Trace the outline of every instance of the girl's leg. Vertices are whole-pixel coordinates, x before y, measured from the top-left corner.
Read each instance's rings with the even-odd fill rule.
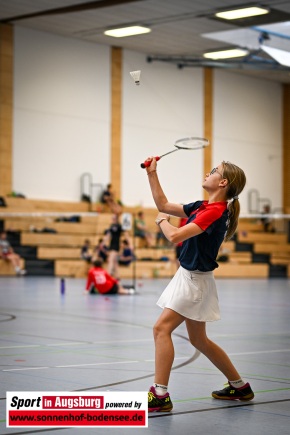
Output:
[[[114,277],[119,280],[120,278],[119,274],[119,270],[118,257],[119,253],[118,251],[114,251],[115,255],[114,254],[113,267],[114,273]]]
[[[119,278],[118,273],[119,272],[118,267],[118,260],[117,262],[118,252],[116,251],[112,250],[109,252],[108,261],[108,273],[118,279]]]
[[[185,320],[185,318],[171,309],[165,308],[154,326],[153,333],[154,331],[155,351],[155,383],[167,386],[169,382],[170,374],[174,358],[174,349],[172,340],[171,335],[174,330]]]
[[[108,257],[108,272],[111,276],[113,272],[113,263],[114,251],[110,251]]]
[[[151,233],[147,231],[145,233],[145,239],[148,247],[150,248],[154,246],[154,238],[152,234],[153,233]]]
[[[192,320],[186,319],[186,325],[190,341],[192,345],[206,356],[225,376],[229,380],[237,380],[241,378],[240,374],[237,371],[225,351],[216,344],[210,340],[208,338],[206,334],[206,323]]]
[[[16,268],[20,269],[20,258],[17,254],[13,253],[11,253],[8,257],[8,258],[11,262],[15,269]]]

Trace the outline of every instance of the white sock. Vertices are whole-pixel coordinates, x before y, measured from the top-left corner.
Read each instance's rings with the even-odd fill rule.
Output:
[[[154,384],[155,390],[157,395],[160,396],[162,396],[166,394],[167,392],[168,387],[167,386],[155,383]]]
[[[230,385],[234,387],[235,388],[242,388],[245,384],[245,382],[241,379],[233,381],[229,381]]]

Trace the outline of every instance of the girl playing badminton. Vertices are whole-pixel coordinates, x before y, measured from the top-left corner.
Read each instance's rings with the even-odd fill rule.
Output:
[[[150,389],[148,395],[148,411],[171,411],[173,407],[167,388],[174,357],[174,349],[171,337],[172,332],[183,322],[185,322],[191,344],[202,353],[224,374],[228,381],[228,386],[221,390],[211,392],[214,399],[247,401],[254,398],[254,394],[249,384],[244,382],[227,355],[222,349],[208,338],[206,332],[206,322],[220,320],[220,313],[217,292],[213,274],[213,270],[218,267],[216,259],[221,243],[225,240],[229,240],[233,235],[237,227],[240,208],[238,197],[245,185],[246,179],[244,172],[237,166],[229,162],[223,162],[206,175],[202,186],[208,193],[209,201],[198,201],[184,205],[170,203],[165,195],[159,182],[156,169],[158,164],[153,156],[146,160],[151,164],[146,168],[153,197],[159,212],[156,221],[167,239],[173,243],[183,242],[179,259],[180,267],[173,278],[160,297],[157,303],[163,310],[154,327],[155,355],[155,383]],[[169,215],[188,218],[186,226],[178,228],[169,223]]]

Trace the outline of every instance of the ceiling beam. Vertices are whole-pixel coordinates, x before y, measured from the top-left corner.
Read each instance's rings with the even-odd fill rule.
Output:
[[[92,1],[84,3],[68,6],[46,10],[41,11],[37,12],[9,17],[1,20],[0,23],[5,23],[14,22],[20,20],[32,18],[52,15],[56,15],[70,13],[79,12],[96,9],[104,8],[114,6],[119,6],[125,4],[144,0],[100,0],[98,1]]]

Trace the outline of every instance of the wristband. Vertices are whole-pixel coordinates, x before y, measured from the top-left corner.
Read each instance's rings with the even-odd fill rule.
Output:
[[[154,220],[156,221],[154,222],[158,225],[160,225],[161,222],[165,220],[168,221],[168,219],[164,217],[162,218]]]

